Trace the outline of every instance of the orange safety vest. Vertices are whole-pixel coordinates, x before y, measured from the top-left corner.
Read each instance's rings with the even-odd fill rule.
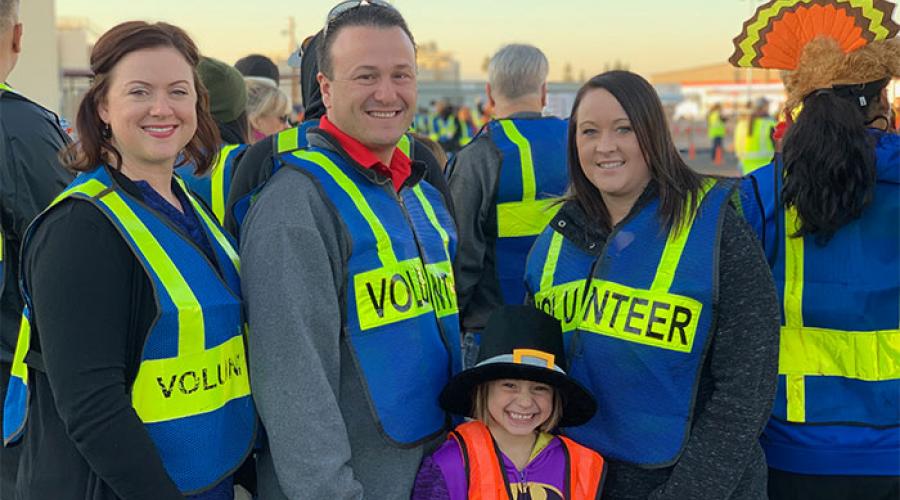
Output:
[[[469,500],[513,500],[507,485],[495,444],[488,428],[481,421],[470,421],[459,426],[448,435],[457,440],[462,451],[466,464]],[[567,478],[564,498],[571,500],[593,500],[597,498],[605,469],[604,459],[598,453],[563,436],[558,435],[567,453],[569,477]]]

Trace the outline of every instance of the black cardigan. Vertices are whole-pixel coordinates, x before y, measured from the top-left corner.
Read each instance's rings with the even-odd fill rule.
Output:
[[[52,210],[34,234],[23,260],[23,274],[27,278],[34,308],[31,356],[25,361],[35,369],[30,371],[31,409],[25,433],[17,488],[20,499],[179,499],[184,498],[166,472],[153,442],[131,404],[130,390],[139,368],[143,344],[158,310],[149,277],[113,224],[96,208],[82,201],[66,200]],[[114,172],[115,180],[129,193],[142,200],[139,188],[122,175]]]

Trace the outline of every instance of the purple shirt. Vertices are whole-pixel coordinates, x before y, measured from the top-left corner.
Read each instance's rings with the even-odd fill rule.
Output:
[[[565,482],[566,464],[565,450],[559,438],[554,437],[546,447],[542,450],[520,472],[511,460],[501,452],[500,456],[512,491],[519,491],[518,498],[544,498],[535,492],[544,491],[548,500],[563,500],[563,491]],[[423,461],[416,478],[411,500],[466,500],[468,486],[463,458],[457,440],[450,438],[429,457]],[[523,496],[526,492],[531,495]]]

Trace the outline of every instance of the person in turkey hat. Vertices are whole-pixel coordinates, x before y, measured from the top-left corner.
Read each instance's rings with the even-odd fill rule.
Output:
[[[560,323],[552,317],[530,306],[502,306],[492,314],[482,335],[482,344],[476,365],[452,378],[443,389],[439,401],[444,410],[472,419],[455,428],[437,451],[423,461],[416,479],[412,499],[437,499],[497,498],[590,499],[599,498],[605,471],[605,462],[599,454],[563,436],[552,434],[556,426],[573,427],[588,421],[596,412],[596,400],[584,387],[565,373],[566,363]]]

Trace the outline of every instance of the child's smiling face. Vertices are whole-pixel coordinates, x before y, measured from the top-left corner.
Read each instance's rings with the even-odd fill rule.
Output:
[[[553,407],[554,389],[549,385],[542,383],[517,379],[501,379],[489,382],[487,404],[489,417],[488,426],[493,432],[497,432],[501,429],[512,436],[530,435],[550,417]]]

